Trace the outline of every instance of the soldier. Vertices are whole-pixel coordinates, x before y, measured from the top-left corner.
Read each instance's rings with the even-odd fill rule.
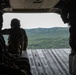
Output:
[[[29,65],[29,62],[25,59],[25,67],[22,69],[22,66],[24,66],[24,64],[23,63],[21,65],[18,66],[18,64],[16,65],[16,63],[18,59],[14,58],[14,57],[12,57],[8,52],[7,53],[6,46],[5,46],[5,42],[1,32],[1,30],[3,25],[2,23],[3,23],[3,12],[2,12],[2,6],[1,5],[2,5],[2,1],[5,1],[5,0],[0,0],[0,75],[14,75],[15,74],[15,75],[32,75],[30,71],[30,65]],[[26,49],[27,45],[23,46],[23,49]],[[23,32],[23,29],[20,30]],[[26,36],[24,36],[24,39]],[[26,42],[23,43],[26,44]],[[26,39],[24,41],[26,41]],[[19,66],[21,66],[21,68]],[[19,63],[19,61],[18,62]],[[7,31],[8,32],[8,31]],[[22,61],[23,62],[23,61]],[[21,62],[20,62],[21,63]]]
[[[74,64],[75,62],[74,63],[75,59],[74,58],[76,57],[74,57],[76,54],[76,1],[74,0],[68,0],[66,4],[65,2],[64,8],[62,10],[61,17],[64,22],[64,23],[68,23],[70,28],[69,29],[70,35],[69,42],[71,49],[71,54],[69,56],[69,68],[70,74],[75,75],[76,75],[76,64]]]
[[[5,42],[1,32],[2,26],[3,24],[2,24],[3,23],[3,16],[2,16],[4,14],[2,13],[2,9],[1,9],[1,2],[0,2],[0,73],[1,75],[13,75],[15,74],[18,75],[19,74],[19,75],[28,75],[19,69],[19,68],[18,68],[14,64],[12,59],[15,59],[8,54],[8,52],[6,50]],[[0,0],[1,1],[1,0]],[[11,62],[11,63],[10,62]],[[10,64],[10,65],[9,65]]]
[[[22,52],[22,50],[26,50],[28,43],[28,39],[26,33],[24,29],[20,28],[20,21],[17,19],[15,18],[11,20],[11,28],[9,29],[5,29],[1,31],[3,35],[4,34],[10,35],[9,36],[8,40],[8,44],[7,48],[8,52],[15,55],[15,54],[19,56],[21,56]]]
[[[71,47],[72,51],[70,52],[76,52],[76,34],[75,36],[76,30],[76,10],[75,6],[76,8],[76,4],[75,0],[69,0],[68,3],[66,3],[62,11],[61,16],[61,17],[64,22],[65,23],[69,23],[70,29],[69,27],[70,36],[69,43]]]

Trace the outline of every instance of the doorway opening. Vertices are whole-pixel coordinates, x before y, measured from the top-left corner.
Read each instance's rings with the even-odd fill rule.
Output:
[[[68,44],[69,38],[68,40],[69,36],[69,28],[67,24],[64,24],[59,14],[53,13],[5,13],[3,16],[4,21],[3,24],[3,29],[8,28],[10,28],[10,23],[11,19],[16,18],[18,18],[20,21],[22,29],[23,27],[26,31],[28,36],[28,49],[43,49],[58,48],[69,48],[69,42]],[[4,37],[7,45],[8,40],[8,36],[6,35],[4,35]]]

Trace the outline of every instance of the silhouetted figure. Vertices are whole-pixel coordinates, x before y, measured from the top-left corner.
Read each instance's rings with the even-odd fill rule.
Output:
[[[13,62],[14,58],[10,56],[6,50],[5,42],[3,37],[1,33],[2,23],[3,23],[3,19],[2,15],[3,15],[1,7],[1,0],[0,1],[0,75],[28,75],[22,71],[18,68],[17,69]]]
[[[70,28],[69,29],[70,35],[69,42],[71,49],[71,53],[69,57],[69,62],[70,74],[72,75],[76,75],[76,71],[75,73],[76,69],[76,66],[75,68],[76,64],[73,64],[75,59],[74,60],[76,53],[76,0],[68,0],[66,4],[65,2],[64,8],[62,10],[61,17],[64,22],[64,23],[68,23]]]
[[[4,39],[2,35],[1,31],[3,20],[3,15],[2,17],[3,13],[2,11],[3,7],[2,9],[3,4],[2,3],[6,1],[4,0],[0,0],[0,75],[32,75],[30,71],[30,67],[28,59],[24,58],[15,58],[13,57],[8,53],[6,48]],[[25,49],[26,49],[26,46],[22,47]]]
[[[8,52],[15,55],[15,54],[19,56],[21,56],[22,52],[22,50],[26,50],[28,43],[28,39],[26,33],[24,29],[20,28],[20,21],[17,19],[15,18],[11,20],[11,28],[10,29],[6,29],[2,30],[2,34],[10,35],[9,36],[8,40],[8,44],[7,48]]]
[[[63,21],[65,22],[63,23],[69,23],[70,29],[69,27],[70,36],[69,43],[72,49],[72,52],[76,52],[76,34],[75,36],[76,32],[76,1],[74,0],[69,0],[65,5],[62,11],[62,12],[61,16]]]

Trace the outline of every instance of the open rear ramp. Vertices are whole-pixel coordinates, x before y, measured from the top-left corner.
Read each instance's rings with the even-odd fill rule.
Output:
[[[69,59],[70,49],[30,49],[28,50],[27,51],[27,52],[30,64],[31,68],[31,71],[33,75],[70,75],[69,72]]]

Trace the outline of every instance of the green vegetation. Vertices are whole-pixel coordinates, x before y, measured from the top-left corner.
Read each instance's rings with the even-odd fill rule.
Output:
[[[43,49],[56,48],[69,48],[69,29],[65,27],[64,28],[56,27],[54,28],[44,28],[30,29],[26,29],[26,31],[28,38],[28,49]],[[6,40],[6,37],[5,38]]]

